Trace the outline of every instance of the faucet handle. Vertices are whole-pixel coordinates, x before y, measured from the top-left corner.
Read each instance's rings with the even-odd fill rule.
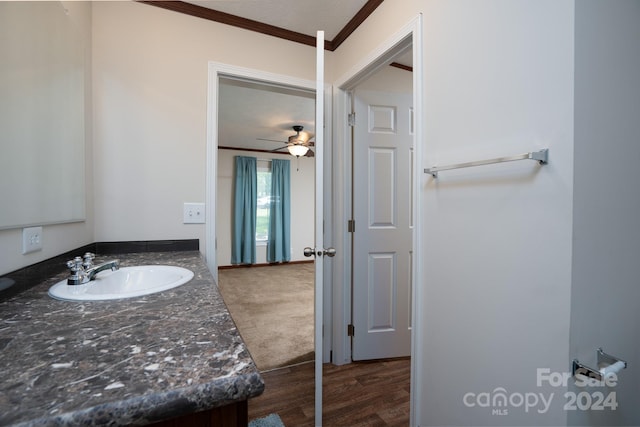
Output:
[[[93,265],[93,259],[95,258],[95,254],[88,252],[84,254],[83,258],[83,262],[82,264],[85,269],[88,269],[92,267]]]
[[[67,267],[71,270],[72,273],[76,273],[82,269],[83,264],[83,260],[79,257],[75,257],[74,259],[69,261],[66,263]]]
[[[71,275],[67,279],[67,285],[78,285],[82,284],[85,276],[85,272],[83,266],[83,259],[80,257],[75,257],[74,259],[67,262],[66,265],[70,269]]]

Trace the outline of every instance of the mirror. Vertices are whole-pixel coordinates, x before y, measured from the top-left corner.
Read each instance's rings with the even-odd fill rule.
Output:
[[[0,26],[2,33],[0,40],[0,181],[0,198],[3,204],[0,214],[0,229],[18,228],[26,226],[81,221],[85,218],[85,40],[81,27],[82,21],[69,12],[61,2],[0,2]]]

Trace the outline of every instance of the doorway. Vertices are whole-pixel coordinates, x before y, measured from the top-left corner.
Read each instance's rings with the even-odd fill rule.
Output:
[[[387,123],[375,132],[385,133],[384,127],[398,126],[396,113],[405,110],[404,126],[405,138],[411,138],[409,160],[404,160],[409,176],[409,184],[400,190],[387,187],[385,191],[403,191],[407,197],[394,211],[386,210],[387,219],[403,210],[410,225],[409,237],[403,237],[404,241],[411,240],[401,251],[410,252],[402,267],[408,278],[403,281],[411,283],[419,283],[420,271],[419,263],[412,260],[419,255],[419,242],[411,236],[419,235],[419,221],[418,184],[421,178],[418,167],[421,150],[419,144],[422,126],[417,118],[421,111],[421,66],[417,59],[420,55],[420,15],[362,62],[358,71],[339,80],[337,84],[337,128],[343,130],[343,134],[337,136],[344,141],[342,156],[334,156],[334,167],[345,171],[343,179],[335,187],[341,190],[337,197],[342,201],[341,214],[349,227],[335,232],[343,237],[340,243],[341,249],[346,255],[343,264],[336,265],[334,274],[349,286],[336,285],[333,290],[334,320],[334,361],[338,364],[350,363],[353,359],[352,334],[358,335],[358,330],[377,329],[385,334],[390,325],[399,325],[396,320],[389,321],[389,315],[397,316],[397,308],[391,307],[390,302],[404,305],[402,316],[406,321],[404,335],[411,337],[405,345],[404,354],[408,345],[411,353],[416,344],[415,337],[416,314],[414,307],[418,290],[414,285],[399,293],[396,288],[382,284],[378,289],[380,293],[380,304],[387,306],[385,319],[364,316],[365,327],[354,326],[355,317],[353,310],[357,294],[351,285],[356,279],[353,264],[361,254],[356,254],[354,235],[366,228],[371,214],[371,207],[365,214],[365,224],[349,224],[354,218],[354,208],[356,194],[362,192],[361,185],[353,189],[350,177],[360,160],[351,143],[355,136],[357,126],[369,126],[369,116],[379,116]],[[364,117],[355,116],[355,126],[349,126],[359,91],[365,91],[382,93],[395,91],[411,97],[402,101],[405,105],[410,104],[409,110],[400,106],[391,107],[386,101],[370,103],[383,108],[365,110]],[[398,267],[391,250],[385,250],[381,257],[371,260],[364,256],[360,262],[370,267],[378,261],[383,273],[390,277],[386,284],[394,283],[398,276],[388,274]],[[372,156],[385,163],[387,168],[398,168],[397,155],[385,147],[381,150],[366,150],[360,157]],[[394,73],[405,73],[405,84],[400,88],[393,88],[383,74]],[[392,72],[385,71],[398,61],[407,62],[406,70],[397,69]],[[363,286],[369,290],[379,285],[365,278]],[[363,182],[377,178],[365,171],[366,176]],[[355,360],[370,358],[356,356]],[[373,358],[386,356],[372,354]],[[364,298],[368,298],[365,291]]]
[[[295,90],[311,91],[322,95],[316,97],[315,122],[318,126],[315,149],[316,153],[315,184],[310,191],[315,194],[315,206],[314,213],[319,210],[326,217],[331,211],[331,201],[325,202],[323,208],[323,199],[328,197],[323,190],[323,183],[332,177],[325,170],[330,166],[330,162],[322,162],[323,154],[331,152],[329,147],[323,149],[324,117],[331,117],[331,105],[328,101],[331,93],[324,84],[321,87],[322,79],[311,81],[218,63],[210,62],[209,67],[207,130],[207,142],[206,213],[206,262],[216,281],[219,281],[218,268],[218,240],[212,236],[218,236],[216,224],[218,192],[217,178],[218,174],[218,131],[219,125],[218,108],[219,82],[221,78],[242,79],[266,85]],[[313,365],[315,373],[315,390],[310,391],[315,394],[315,418],[321,420],[321,390],[322,360],[328,361],[329,342],[322,339],[322,326],[323,306],[322,289],[324,285],[322,263],[316,258],[314,284],[315,291],[314,312],[314,342],[315,360]],[[318,240],[319,229],[322,233],[322,216],[318,215],[304,220],[315,231],[315,243],[322,245],[323,239]],[[327,119],[326,128],[330,130],[330,123]],[[319,42],[319,46],[324,44]]]
[[[237,77],[220,76],[218,80],[218,120],[216,228],[218,271],[218,287],[242,337],[259,370],[263,372],[314,360],[314,267],[303,254],[303,248],[314,240],[313,227],[309,227],[308,220],[314,216],[314,179],[315,171],[314,146],[308,147],[307,156],[294,157],[287,150],[288,138],[301,132],[313,142],[315,119],[315,91]],[[255,253],[253,261],[234,259],[232,255],[234,219],[238,213],[234,211],[235,171],[234,164],[240,155],[241,160],[254,159],[256,167],[257,196],[255,211],[256,229],[252,241],[244,241],[242,245],[253,246]],[[286,237],[287,256],[284,262],[274,263],[269,260],[268,249],[269,221],[273,206],[271,185],[272,165],[286,165],[286,197],[277,200],[286,204],[291,219],[280,225]]]
[[[351,231],[353,252],[351,260],[352,329],[352,361],[406,357],[411,355],[411,311],[413,219],[412,195],[413,191],[413,110],[411,61],[406,59],[406,52],[401,52],[392,60],[397,63],[395,58],[405,58],[403,67],[389,65],[379,69],[350,92],[352,108],[352,161],[351,178],[352,192],[352,220],[354,225]],[[411,45],[405,50],[411,54]]]
[[[348,224],[352,216],[351,206],[352,190],[348,178],[351,174],[353,157],[350,144],[352,129],[348,123],[351,110],[351,91],[382,67],[386,67],[403,52],[407,52],[412,59],[413,145],[412,176],[411,201],[411,208],[413,237],[411,252],[413,261],[410,269],[411,283],[421,284],[423,275],[420,261],[423,243],[416,237],[421,235],[422,199],[420,189],[425,180],[420,166],[422,162],[423,126],[423,81],[424,77],[423,52],[422,16],[418,15],[363,59],[347,74],[336,80],[336,102],[335,127],[337,131],[335,144],[342,147],[342,152],[333,157],[333,169],[345,172],[335,181],[336,215],[334,234],[342,238],[336,242],[336,250],[345,253],[345,257],[334,264],[333,311],[333,361],[337,364],[349,364],[352,360],[351,341],[349,334],[353,320],[351,316],[353,296],[349,287],[353,280],[351,264],[354,248]],[[416,380],[422,376],[420,367],[415,356],[420,354],[425,344],[418,328],[422,323],[422,313],[416,309],[423,297],[421,286],[412,286],[410,297],[410,309],[411,383],[410,387],[411,413],[411,426],[420,416],[419,403],[421,399],[419,389],[415,386]]]

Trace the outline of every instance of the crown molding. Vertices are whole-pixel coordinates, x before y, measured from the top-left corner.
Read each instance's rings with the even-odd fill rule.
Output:
[[[312,36],[253,20],[226,13],[181,1],[157,1],[139,0],[140,3],[158,7],[180,13],[209,20],[264,34],[311,46],[316,46],[316,38]],[[333,40],[325,40],[325,50],[330,51],[335,51],[367,18],[384,0],[368,0],[367,2],[345,26],[336,36]]]

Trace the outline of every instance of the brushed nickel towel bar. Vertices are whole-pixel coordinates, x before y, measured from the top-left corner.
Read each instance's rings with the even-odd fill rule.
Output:
[[[425,168],[424,173],[430,174],[435,178],[437,178],[437,173],[441,171],[455,169],[478,166],[520,160],[526,160],[528,159],[537,161],[542,165],[548,163],[548,149],[543,149],[538,151],[525,153],[520,155],[507,157],[503,157],[485,160],[462,163],[444,166],[434,166],[430,168]]]

